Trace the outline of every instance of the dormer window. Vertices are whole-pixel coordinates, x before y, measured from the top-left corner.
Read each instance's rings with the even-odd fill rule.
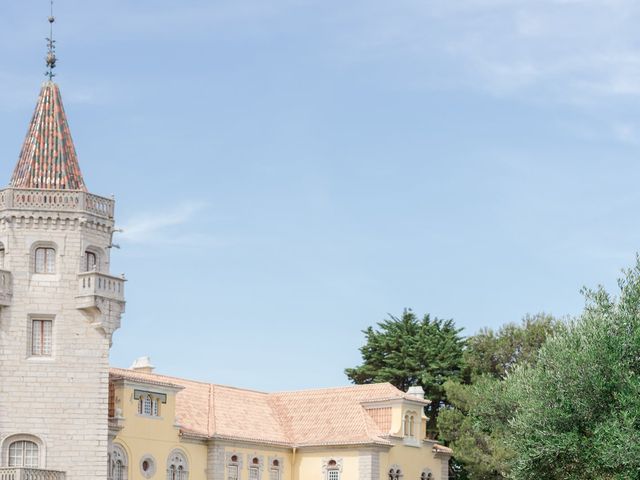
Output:
[[[415,438],[415,421],[417,414],[414,412],[407,412],[404,417],[403,426],[403,436],[406,437]]]
[[[166,403],[166,394],[162,394],[137,390],[134,390],[134,400],[137,400],[138,404],[137,410],[139,415],[151,417],[159,417],[160,411],[160,403]]]
[[[35,254],[34,269],[35,273],[43,273],[48,274],[55,273],[55,249],[48,247],[39,247],[35,249]]]

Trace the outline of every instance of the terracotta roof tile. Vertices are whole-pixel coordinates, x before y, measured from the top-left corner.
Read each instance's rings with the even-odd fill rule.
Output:
[[[13,173],[10,185],[17,188],[52,189],[61,190],[87,190],[81,173],[58,86],[50,80],[43,84],[38,101],[16,166]]]
[[[145,373],[124,369],[111,369],[112,378],[126,378],[136,381],[184,387],[176,395],[176,417],[184,432],[191,435],[232,439],[293,446],[367,444],[390,444],[386,437],[389,433],[391,418],[390,408],[365,408],[364,403],[397,399],[417,400],[387,383],[300,391],[269,393],[193,381],[150,373]]]

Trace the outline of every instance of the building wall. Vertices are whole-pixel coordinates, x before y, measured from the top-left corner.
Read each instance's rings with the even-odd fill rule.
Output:
[[[240,476],[240,480],[245,480],[249,478],[249,467],[253,465],[252,460],[257,458],[261,467],[261,480],[269,480],[269,470],[274,459],[279,461],[281,468],[281,480],[291,480],[295,479],[292,467],[292,451],[288,448],[274,446],[270,447],[257,444],[253,445],[242,442],[215,440],[209,446],[207,480],[227,480],[226,469],[231,462],[231,456],[237,456]]]
[[[95,319],[77,309],[78,277],[85,247],[91,245],[101,249],[103,268],[108,269],[108,261],[111,223],[98,225],[74,215],[66,216],[57,212],[34,212],[26,216],[18,215],[0,220],[0,239],[5,249],[4,269],[11,271],[13,279],[13,296],[11,306],[2,308],[0,315],[0,440],[2,447],[0,465],[6,466],[8,459],[7,445],[15,435],[33,435],[41,445],[40,468],[66,471],[68,480],[106,478],[107,437],[108,356],[111,334],[93,325]],[[33,315],[53,319],[53,351],[50,357],[30,357],[30,326]],[[54,274],[35,274],[33,254],[38,241],[56,248],[56,268]]]
[[[331,460],[335,460],[341,472],[341,479],[346,480],[361,480],[360,469],[360,452],[357,447],[349,448],[330,447],[325,449],[305,449],[298,451],[296,458],[295,470],[297,475],[293,480],[326,480],[325,474],[328,464]]]
[[[175,391],[163,387],[139,385],[121,385],[114,388],[114,398],[115,408],[122,419],[123,428],[114,438],[113,443],[122,446],[127,454],[127,468],[129,480],[142,480],[146,479],[141,467],[141,462],[146,458],[152,458],[156,473],[150,478],[161,479],[166,478],[167,462],[170,455],[174,450],[181,450],[187,459],[190,480],[205,480],[207,465],[207,446],[205,442],[189,441],[183,441],[179,435],[179,429],[175,424]],[[159,417],[152,417],[138,414],[138,401],[134,399],[134,389],[144,390],[167,395],[167,403],[159,405]]]

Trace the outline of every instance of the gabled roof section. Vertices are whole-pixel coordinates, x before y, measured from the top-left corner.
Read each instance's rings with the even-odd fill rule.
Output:
[[[43,84],[37,104],[16,166],[10,183],[10,187],[55,190],[74,190],[87,191],[80,169],[58,86],[54,82],[48,81]]]
[[[214,384],[193,381],[151,373],[136,372],[132,370],[111,368],[110,375],[112,380],[121,378],[152,383],[178,385],[184,388],[176,393],[176,418],[183,433],[208,438],[218,438],[296,447],[331,445],[350,445],[367,444],[390,445],[388,438],[391,420],[391,409],[384,406],[384,412],[372,412],[368,406],[371,402],[382,403],[407,400],[421,402],[388,383],[285,392],[268,393]]]

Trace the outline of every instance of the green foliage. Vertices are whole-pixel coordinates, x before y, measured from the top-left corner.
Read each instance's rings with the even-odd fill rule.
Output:
[[[606,479],[636,479],[640,470],[640,261],[619,281],[620,295],[615,299],[601,287],[595,290],[585,290],[587,305],[581,317],[546,343],[541,350],[536,366],[519,368],[507,379],[505,397],[515,406],[509,438],[517,455],[513,459],[512,478],[525,480],[542,478],[567,480],[591,478]]]
[[[455,327],[453,320],[431,319],[427,313],[421,320],[410,310],[405,310],[400,318],[393,316],[377,324],[377,329],[370,327],[363,331],[367,341],[360,349],[363,361],[362,365],[344,370],[346,374],[355,384],[389,382],[405,392],[409,386],[420,385],[425,390],[426,396],[432,402],[428,408],[427,414],[429,418],[428,430],[434,433],[439,409],[446,401],[444,386],[446,380],[460,378],[462,363],[463,341],[460,335],[461,329]]]
[[[525,315],[520,324],[510,323],[503,326],[496,333],[490,329],[484,329],[468,339],[464,357],[466,368],[467,380],[470,381],[472,375],[489,375],[503,380],[515,365],[534,364],[537,357],[538,351],[546,339],[561,328],[563,324],[551,315],[540,313],[535,315]]]
[[[513,412],[513,404],[505,397],[505,385],[503,380],[516,365],[535,365],[539,349],[547,338],[563,328],[563,323],[545,313],[524,317],[520,324],[510,323],[500,328],[497,333],[490,329],[485,329],[468,339],[464,355],[465,366],[464,383],[449,381],[444,384],[450,407],[440,412],[438,426],[440,435],[453,449],[459,472],[464,472],[465,476],[454,473],[455,478],[468,478],[472,480],[498,480],[506,478],[510,460],[515,454],[506,441],[509,420]]]

